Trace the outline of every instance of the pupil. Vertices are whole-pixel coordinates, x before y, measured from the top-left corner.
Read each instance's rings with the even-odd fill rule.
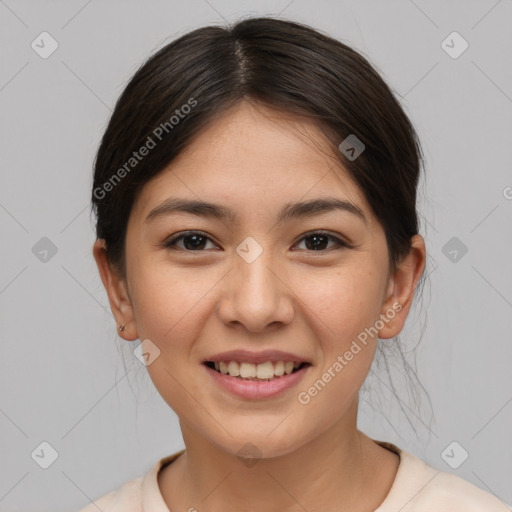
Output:
[[[324,239],[324,242],[327,241],[327,237],[324,235],[312,235],[306,238],[306,240],[313,240],[314,238],[315,242],[312,244],[308,244],[306,241],[306,246],[310,245],[309,246],[308,249],[314,248],[312,249],[316,251],[319,247],[323,245],[321,240],[319,243],[318,239]]]
[[[186,237],[184,237],[184,244],[187,249],[191,248],[186,246],[191,246],[192,249],[195,249],[202,248],[205,242],[205,237],[201,235],[189,235]],[[192,240],[190,239],[195,239],[195,243],[193,242],[192,244],[188,243],[187,244],[187,240]],[[202,243],[200,239],[204,239],[202,241]],[[199,238],[199,243],[198,241]]]

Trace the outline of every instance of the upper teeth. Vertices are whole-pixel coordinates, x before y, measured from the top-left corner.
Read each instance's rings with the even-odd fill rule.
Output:
[[[220,362],[215,362],[215,369],[219,371],[223,374],[228,374],[231,376],[235,377],[239,376],[245,378],[271,379],[275,376],[281,376],[284,374],[290,374],[294,369],[298,368],[301,364],[300,362],[286,361],[287,362],[279,361],[273,362],[269,361],[259,364],[255,364],[246,362],[228,361],[229,362],[222,361]]]

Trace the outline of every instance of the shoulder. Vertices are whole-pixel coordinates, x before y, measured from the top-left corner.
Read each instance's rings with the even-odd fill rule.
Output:
[[[457,475],[438,470],[430,466],[420,459],[409,453],[404,451],[389,443],[379,443],[398,453],[401,459],[399,468],[391,489],[383,503],[375,512],[395,512],[399,510],[403,512],[463,512],[510,512],[512,509],[496,497]]]
[[[436,474],[422,492],[417,497],[411,510],[415,512],[430,510],[433,505],[438,512],[484,512],[510,512],[512,509],[493,495],[483,490],[471,483],[455,475],[444,472],[437,472]]]
[[[181,450],[173,454],[165,457],[156,462],[152,468],[144,475],[133,479],[127,482],[117,490],[111,492],[97,499],[77,512],[140,512],[143,510],[150,510],[153,512],[168,512],[160,491],[157,478],[162,467],[171,463],[185,451]]]
[[[124,484],[117,490],[111,492],[97,499],[78,512],[98,512],[99,509],[103,512],[115,512],[119,511],[128,512],[140,512],[142,501],[142,485],[143,477],[138,477]]]

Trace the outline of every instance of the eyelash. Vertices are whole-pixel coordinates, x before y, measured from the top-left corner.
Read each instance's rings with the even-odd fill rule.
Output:
[[[187,231],[174,236],[166,241],[163,245],[166,248],[172,250],[179,250],[190,253],[195,252],[205,252],[205,250],[190,250],[179,247],[176,246],[176,242],[181,239],[185,238],[189,236],[198,235],[204,237],[213,242],[207,234],[200,231]],[[305,234],[297,243],[301,242],[305,239],[313,237],[315,235],[322,235],[335,242],[338,247],[338,250],[342,248],[350,248],[351,245],[323,230],[316,231],[313,231]],[[306,249],[307,252],[328,252],[330,249],[324,249],[316,251]]]

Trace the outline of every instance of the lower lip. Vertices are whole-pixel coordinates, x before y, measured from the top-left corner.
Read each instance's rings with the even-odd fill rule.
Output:
[[[270,381],[260,381],[262,382],[244,380],[224,374],[220,373],[204,364],[203,365],[216,382],[222,387],[228,391],[240,397],[248,399],[262,399],[274,397],[297,384],[301,380],[308,369],[311,365],[305,366],[293,373],[276,378]]]

